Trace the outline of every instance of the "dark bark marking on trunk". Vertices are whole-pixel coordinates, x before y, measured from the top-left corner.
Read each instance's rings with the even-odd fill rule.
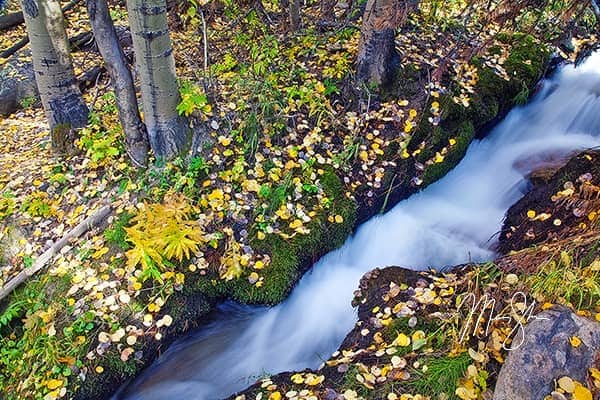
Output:
[[[39,9],[36,0],[23,0],[23,8],[25,12],[29,17],[34,18],[38,17],[39,13]]]
[[[168,34],[169,33],[168,29],[164,29],[166,30],[154,31],[148,31],[140,32],[139,35],[140,36],[149,41],[151,41],[157,38]]]
[[[162,14],[167,12],[167,6],[151,6],[143,5],[143,6],[139,8],[140,13],[147,16],[150,16]]]
[[[49,107],[52,111],[54,122],[53,126],[62,125],[68,125],[74,128],[79,128],[87,126],[89,110],[83,101],[80,94],[76,93],[70,93],[65,96],[58,99],[52,99],[49,103]]]

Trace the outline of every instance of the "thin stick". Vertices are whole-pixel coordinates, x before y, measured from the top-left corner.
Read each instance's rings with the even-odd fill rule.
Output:
[[[203,11],[204,10],[200,9],[200,15],[202,22],[203,31],[204,57],[204,73],[205,79],[208,75],[208,46],[207,31],[207,27]]]
[[[72,239],[78,238],[92,228],[97,226],[106,219],[108,215],[113,211],[111,205],[106,205],[90,216],[85,219],[54,244],[39,257],[32,266],[21,271],[17,276],[6,283],[0,290],[0,300],[6,297],[17,287],[46,266],[61,249]]]

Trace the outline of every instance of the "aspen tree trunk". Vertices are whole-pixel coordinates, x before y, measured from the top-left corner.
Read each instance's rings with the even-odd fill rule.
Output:
[[[399,56],[395,49],[395,39],[396,31],[400,23],[402,8],[400,0],[368,0],[363,17],[357,64],[357,83],[365,83],[384,87],[393,81],[395,70],[399,63]]]
[[[31,44],[32,55],[36,81],[42,102],[52,133],[52,144],[58,151],[65,151],[69,146],[71,138],[72,128],[80,128],[87,124],[89,110],[84,102],[74,74],[64,22],[60,4],[57,0],[21,0],[22,7],[28,34]]]
[[[167,22],[167,9],[165,0],[127,0],[128,15],[136,61],[136,68],[140,79],[144,116],[150,145],[156,156],[162,158],[171,159],[182,153],[189,145],[189,130],[185,119],[178,115],[176,108],[180,101],[173,52]]]
[[[301,16],[300,12],[301,6],[301,0],[289,0],[289,15],[290,27],[291,31],[296,31],[300,28],[301,22]]]
[[[106,0],[87,0],[86,4],[96,43],[110,76],[115,95],[121,124],[125,135],[127,152],[133,164],[139,167],[145,167],[147,163],[149,147],[146,128],[141,120],[133,80],[110,15]]]

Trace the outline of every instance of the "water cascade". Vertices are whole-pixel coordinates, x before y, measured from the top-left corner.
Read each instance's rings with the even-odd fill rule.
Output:
[[[473,142],[461,163],[443,179],[398,205],[386,214],[374,217],[359,228],[343,247],[326,255],[303,278],[285,302],[273,308],[246,307],[228,303],[221,306],[214,322],[173,345],[119,396],[123,400],[147,400],[172,398],[211,400],[227,397],[253,383],[256,378],[265,374],[316,367],[334,351],[354,325],[356,317],[350,303],[361,276],[376,266],[398,265],[418,270],[493,259],[495,236],[499,230],[506,210],[530,189],[527,177],[531,171],[558,157],[565,157],[577,150],[600,145],[600,54],[595,54],[577,69],[567,65],[543,84],[542,89],[528,105],[514,109],[485,139]]]

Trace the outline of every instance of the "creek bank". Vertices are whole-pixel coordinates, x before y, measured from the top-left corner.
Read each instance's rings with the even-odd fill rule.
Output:
[[[334,200],[334,210],[344,218],[341,224],[330,224],[324,217],[315,219],[310,225],[311,233],[286,240],[274,236],[264,241],[252,243],[256,250],[270,254],[271,263],[264,273],[264,286],[258,289],[244,278],[228,281],[220,280],[217,271],[209,271],[208,276],[187,281],[182,292],[174,292],[157,317],[171,314],[174,323],[163,331],[161,342],[154,341],[152,337],[138,341],[134,356],[123,362],[117,352],[109,353],[103,374],[90,374],[75,392],[73,399],[99,399],[104,398],[154,360],[163,349],[190,330],[205,324],[210,311],[223,300],[230,299],[249,304],[276,304],[283,300],[302,276],[320,257],[341,245],[358,224],[381,212],[388,210],[400,201],[441,178],[459,162],[478,130],[488,126],[502,111],[508,110],[526,86],[531,91],[542,76],[550,53],[530,36],[517,34],[501,36],[502,43],[511,49],[505,66],[510,79],[506,80],[476,59],[472,61],[479,66],[479,77],[472,102],[467,109],[455,103],[451,92],[439,100],[445,111],[436,127],[430,122],[426,112],[408,146],[416,156],[405,158],[400,155],[402,149],[391,147],[381,157],[395,163],[395,167],[386,169],[380,188],[376,189],[367,185],[356,188],[351,199],[345,195],[349,188],[339,177],[341,171],[327,170],[320,180],[328,196]],[[375,119],[369,121],[369,126],[380,131],[383,137],[395,138],[398,134],[398,127],[392,122]],[[424,79],[424,72],[406,66],[399,76],[416,81]],[[457,142],[446,154],[443,162],[431,163],[430,159],[447,147],[451,138]],[[404,89],[401,85],[395,88],[398,96]],[[423,109],[428,109],[431,104],[425,104]]]
[[[514,250],[492,263],[456,266],[445,273],[421,272],[395,267],[373,270],[363,276],[353,302],[358,308],[358,320],[335,354],[317,370],[283,373],[263,379],[242,392],[230,397],[231,400],[270,399],[289,396],[305,399],[320,398],[341,400],[368,399],[427,399],[444,394],[447,399],[493,398],[498,400],[527,399],[541,400],[549,396],[559,399],[576,398],[561,385],[591,396],[600,394],[600,267],[600,229],[589,214],[600,211],[597,192],[598,151],[585,151],[575,156],[551,176],[546,184],[539,184],[524,198],[509,209],[505,227],[511,227],[516,219],[529,230],[543,222],[524,215],[532,204],[540,211],[551,212],[563,221],[552,233],[536,241],[537,246],[522,248],[528,245],[518,234],[504,237],[504,244]],[[586,214],[575,216],[572,212],[584,206]]]
[[[508,212],[499,239],[499,251],[503,253],[523,249],[544,242],[558,242],[578,233],[583,233],[589,230],[591,225],[597,224],[597,212],[600,207],[600,151],[586,151],[572,158],[568,163],[553,173],[550,178],[538,179],[538,185],[514,205]]]

